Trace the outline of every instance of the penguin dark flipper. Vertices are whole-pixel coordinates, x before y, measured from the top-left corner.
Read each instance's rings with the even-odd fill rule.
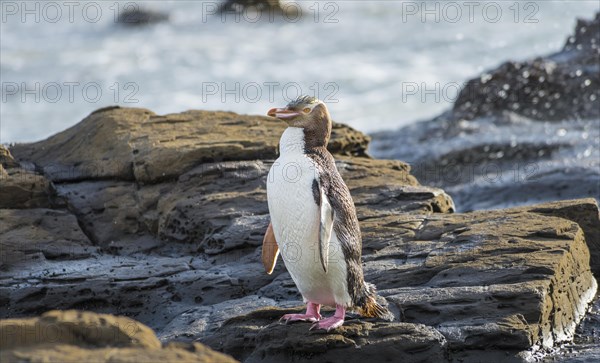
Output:
[[[267,274],[271,274],[273,272],[279,252],[279,248],[275,238],[272,223],[269,223],[267,230],[263,239],[262,250],[262,262],[264,267]]]

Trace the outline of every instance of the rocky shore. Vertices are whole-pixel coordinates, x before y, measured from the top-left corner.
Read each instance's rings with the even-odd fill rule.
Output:
[[[600,65],[600,12],[592,19],[578,20],[574,34],[568,37],[562,50],[553,54],[521,62],[509,61],[466,82],[452,109],[431,120],[415,123],[398,130],[374,134],[370,151],[375,157],[405,160],[413,167],[413,173],[422,183],[442,188],[454,198],[459,211],[501,208],[564,199],[591,197],[600,200]]]
[[[598,288],[591,270],[599,271],[598,261],[589,258],[600,254],[597,235],[600,228],[598,205],[592,197],[484,212],[456,213],[453,199],[441,189],[420,185],[405,162],[373,159],[367,153],[369,136],[337,123],[329,147],[354,198],[364,238],[363,254],[366,279],[376,284],[397,318],[392,323],[352,317],[342,329],[330,334],[308,333],[309,324],[281,325],[276,321],[284,312],[301,310],[301,298],[281,262],[272,275],[265,275],[260,262],[260,246],[268,218],[265,188],[267,173],[276,156],[277,141],[285,125],[273,119],[222,112],[191,111],[161,116],[148,110],[116,107],[98,110],[73,127],[43,141],[1,149],[0,208],[0,303],[2,361],[42,361],[44,356],[55,361],[170,361],[175,355],[183,361],[215,361],[228,360],[213,349],[245,362],[328,360],[364,361],[365,357],[410,361],[477,361],[483,359],[522,361],[570,340]],[[33,338],[30,330],[45,331],[46,323],[61,330],[59,341],[52,333]],[[120,331],[129,324],[137,329]]]

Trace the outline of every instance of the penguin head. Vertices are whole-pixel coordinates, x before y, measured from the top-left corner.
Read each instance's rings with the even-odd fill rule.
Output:
[[[308,96],[302,96],[292,101],[284,108],[273,108],[268,111],[267,115],[285,121],[289,126],[294,127],[303,128],[305,135],[305,142],[311,146],[326,146],[329,140],[332,128],[332,123],[330,115],[325,104],[316,98]]]

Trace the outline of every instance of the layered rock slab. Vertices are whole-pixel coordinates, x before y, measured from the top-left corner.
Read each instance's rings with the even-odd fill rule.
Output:
[[[443,349],[453,356],[503,357],[506,353],[513,359],[523,359],[533,347],[547,347],[572,339],[577,324],[585,314],[587,306],[597,292],[597,285],[589,266],[589,250],[585,242],[584,230],[572,220],[548,216],[550,210],[565,210],[567,205],[585,204],[585,201],[572,201],[533,207],[461,214],[435,214],[427,216],[394,215],[382,216],[375,222],[369,218],[360,224],[365,232],[365,279],[376,284],[402,322],[409,324],[424,324],[444,337]],[[296,336],[288,333],[269,334],[281,328],[276,321],[278,312],[268,313],[272,320],[255,318],[267,314],[261,310],[226,322],[214,335],[200,339],[214,348],[228,353],[239,359],[251,361],[274,361],[283,357],[278,347],[282,338],[289,351],[288,359],[308,360],[309,355],[302,349],[310,324],[298,324],[291,331],[297,331]],[[311,352],[325,352],[331,349],[331,341],[313,337]],[[372,341],[382,355],[393,354],[393,349]],[[363,349],[353,343],[346,354],[362,355]],[[328,339],[345,341],[345,330]],[[382,322],[373,322],[372,330],[390,327]],[[369,233],[377,228],[377,237]]]
[[[232,113],[195,111],[163,116],[141,109],[107,108],[93,113],[79,124],[46,140],[31,144],[15,145],[12,149],[19,162],[43,173],[49,179],[51,206],[56,210],[27,209],[24,216],[13,210],[4,210],[4,228],[15,231],[9,250],[39,257],[18,267],[14,263],[0,272],[0,290],[7,300],[0,308],[0,316],[9,317],[43,313],[48,308],[88,309],[100,312],[126,314],[146,323],[168,339],[205,336],[234,314],[251,311],[252,306],[287,305],[286,301],[298,302],[298,294],[281,263],[272,276],[264,274],[260,262],[260,246],[268,221],[265,186],[267,173],[277,155],[277,142],[286,124],[266,117],[237,115]],[[420,186],[403,162],[374,160],[366,155],[368,137],[345,126],[335,124],[329,147],[338,160],[338,166],[353,193],[361,219],[375,218],[381,214],[408,213],[426,214],[453,211],[452,199],[439,189]],[[77,242],[89,248],[85,257],[73,246],[61,258],[54,258],[45,251],[46,241],[61,240],[67,227],[77,230]],[[45,235],[46,226],[52,226],[53,235]],[[19,221],[26,216],[27,228]],[[192,319],[195,327],[188,328]]]
[[[98,110],[76,125],[43,141],[12,146],[11,150],[21,162],[34,162],[53,181],[114,179],[150,183],[175,178],[197,165],[211,162],[268,159],[275,157],[279,139],[286,126],[284,122],[269,117],[240,115],[231,112],[189,111],[177,114],[159,115],[145,109],[112,107]],[[345,126],[336,124],[333,129],[329,150],[333,153],[351,155],[364,155],[369,139],[366,135]]]
[[[244,316],[228,320],[221,329],[204,341],[220,350],[229,352],[245,362],[319,361],[364,362],[366,357],[372,357],[378,361],[445,361],[446,339],[434,329],[425,325],[396,322],[381,322],[349,320],[333,333],[308,332],[308,324],[294,324],[286,325],[275,323],[283,314],[303,311],[300,309],[275,309],[271,308],[256,311]]]
[[[15,145],[12,150],[22,163],[32,164],[53,182],[60,201],[79,218],[83,230],[95,244],[114,253],[125,253],[160,248],[165,241],[193,243],[193,250],[210,254],[216,254],[244,246],[254,247],[260,244],[262,232],[268,223],[265,187],[267,173],[277,155],[276,151],[279,138],[286,124],[268,117],[238,115],[233,113],[197,111],[161,116],[144,109],[109,108],[96,111],[80,123],[46,140],[30,144]],[[451,199],[442,190],[420,186],[406,164],[396,161],[379,161],[365,157],[369,137],[346,126],[335,124],[328,149],[339,158],[338,166],[351,188],[357,204],[375,204],[378,200],[395,202],[395,210],[450,212],[454,207]]]

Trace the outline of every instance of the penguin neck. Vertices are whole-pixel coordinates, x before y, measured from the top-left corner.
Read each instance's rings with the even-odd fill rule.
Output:
[[[288,127],[284,132],[281,137],[280,142],[280,154],[282,155],[305,154],[305,134],[303,128],[295,127]]]

